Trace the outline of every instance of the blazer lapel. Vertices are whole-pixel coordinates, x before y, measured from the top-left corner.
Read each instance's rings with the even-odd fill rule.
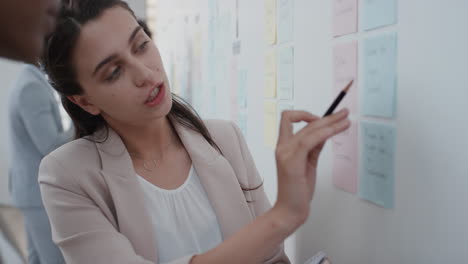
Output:
[[[131,159],[126,148],[118,134],[109,127],[109,135],[106,141],[96,144],[101,157],[102,165],[101,173],[105,179],[109,189],[115,208],[118,226],[120,232],[129,239],[134,248],[136,253],[146,259],[157,262],[157,247],[153,227],[151,222],[152,220],[145,206],[145,200],[142,189],[135,173]]]
[[[244,226],[251,222],[253,218],[251,215],[242,190],[233,169],[227,160],[214,148],[208,143],[202,135],[192,130],[179,125],[174,125],[184,145],[192,160],[193,165],[207,194],[219,222],[224,240],[228,238]]]
[[[139,183],[127,150],[118,134],[109,127],[109,135],[106,141],[96,144],[102,161],[102,168],[101,172],[107,183],[115,208],[119,231],[128,238],[134,247],[137,254],[156,263],[157,257],[155,234],[151,222],[151,218],[145,206],[143,191]],[[234,171],[228,161],[219,153],[198,133],[181,125],[173,124],[191,158],[194,167],[207,194],[218,220],[224,240],[228,238],[244,226],[250,223],[253,219]]]

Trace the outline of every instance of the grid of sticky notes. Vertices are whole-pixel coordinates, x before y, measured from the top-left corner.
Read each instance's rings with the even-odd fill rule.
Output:
[[[294,36],[294,0],[264,0],[264,30],[265,42],[264,65],[264,85],[263,89],[264,99],[264,145],[273,149],[276,145],[280,121],[282,111],[291,110],[294,108],[294,48],[293,42]]]
[[[194,53],[193,59],[185,58],[195,65],[190,65],[190,73],[186,72],[186,75],[198,78],[203,78],[205,83],[205,87],[199,87],[201,92],[190,94],[194,99],[196,95],[199,97],[200,108],[205,110],[206,113],[212,117],[216,117],[222,111],[219,111],[220,107],[228,110],[227,112],[231,120],[236,123],[245,137],[248,137],[248,99],[250,79],[248,70],[242,62],[243,50],[243,33],[245,30],[241,27],[240,18],[240,0],[227,1],[209,0],[207,8],[206,20],[207,26],[205,29],[189,26],[185,26],[184,33],[185,31],[188,39],[198,40],[203,38],[207,45],[205,52],[206,64],[204,64],[202,57]],[[228,105],[218,98],[228,95]],[[188,56],[187,50],[183,50],[181,56]],[[200,69],[206,68],[206,74],[201,74]],[[207,104],[202,103],[207,99],[213,103]],[[191,47],[189,53],[198,49]],[[196,18],[200,19],[200,14],[197,14]],[[195,30],[192,37],[191,30]],[[223,105],[219,105],[218,102],[223,102]],[[188,64],[183,63],[179,63],[184,66]],[[194,91],[196,87],[191,88]]]
[[[332,2],[333,84],[332,96],[336,96],[350,80],[354,80],[353,85],[337,110],[345,107],[349,109],[352,124],[349,129],[332,139],[333,162],[332,175],[334,185],[340,189],[355,194],[364,199],[385,208],[393,208],[395,197],[395,156],[396,133],[395,122],[396,117],[397,65],[397,33],[394,26],[397,22],[397,0],[333,0]]]

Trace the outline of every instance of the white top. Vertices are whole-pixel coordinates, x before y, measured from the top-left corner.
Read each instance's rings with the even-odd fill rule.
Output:
[[[215,247],[222,242],[222,234],[216,216],[208,198],[195,170],[192,165],[187,179],[179,188],[172,190],[168,190],[160,188],[149,182],[142,177],[138,175],[145,194],[147,206],[151,215],[154,228],[156,235],[159,263],[165,263],[186,256],[196,254],[203,253]]]

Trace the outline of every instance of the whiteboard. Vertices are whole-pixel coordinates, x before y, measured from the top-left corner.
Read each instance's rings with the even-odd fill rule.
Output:
[[[376,33],[394,30],[398,33],[398,68],[397,115],[394,122],[397,132],[395,171],[395,210],[383,209],[333,187],[330,176],[331,172],[330,152],[326,150],[322,158],[318,190],[312,205],[312,211],[309,220],[298,235],[297,248],[299,259],[304,260],[309,251],[323,250],[329,254],[335,263],[465,263],[468,255],[465,249],[468,241],[468,213],[464,208],[468,198],[463,186],[467,186],[468,166],[466,162],[468,143],[464,138],[468,131],[467,118],[462,114],[467,113],[465,99],[468,95],[467,82],[468,38],[466,34],[461,33],[468,20],[463,10],[468,10],[468,2],[461,0],[399,1],[398,2],[398,24],[393,28],[377,30]],[[298,25],[308,25],[308,29],[300,27],[296,35],[297,68],[302,69],[296,76],[298,86],[296,104],[320,113],[334,96],[323,87],[330,87],[332,81],[330,71],[330,12],[325,12],[323,1],[297,1],[296,12]],[[356,38],[361,41],[365,34],[361,32]],[[304,87],[313,87],[308,92]],[[304,98],[311,98],[308,103]]]
[[[319,114],[323,113],[336,95],[332,90],[332,47],[338,43],[357,39],[361,54],[363,39],[388,32],[398,32],[398,74],[396,117],[385,122],[394,125],[397,131],[395,157],[395,209],[385,209],[332,186],[332,156],[330,144],[326,146],[320,161],[318,181],[309,219],[288,242],[287,251],[295,263],[302,263],[315,253],[322,250],[328,254],[334,263],[379,263],[465,263],[468,255],[465,249],[468,242],[468,218],[466,186],[468,186],[468,141],[464,139],[468,132],[467,112],[468,82],[468,37],[466,33],[468,1],[462,0],[398,0],[398,23],[394,25],[367,32],[360,28],[358,33],[336,39],[332,38],[331,1],[296,0],[294,6],[294,34],[295,86],[293,102],[295,109],[303,109]],[[215,97],[209,85],[211,60],[208,55],[210,46],[209,9],[214,0],[199,0],[197,5],[184,6],[182,1],[161,0],[161,15],[168,17],[159,21],[157,43],[161,51],[167,71],[180,90],[184,91],[184,84],[193,82],[193,77],[182,81],[180,71],[195,71],[192,61],[186,62],[194,48],[186,45],[202,46],[201,86],[191,92],[191,101],[204,118],[233,119],[230,110],[229,63],[217,63],[224,73],[216,88]],[[276,185],[273,149],[263,144],[263,105],[266,100],[263,95],[263,61],[265,51],[269,49],[264,40],[263,16],[264,1],[239,0],[239,20],[241,48],[237,66],[248,71],[247,108],[247,141],[263,179],[270,200],[275,201]],[[191,38],[193,31],[181,19],[194,14],[201,14],[201,41]],[[234,12],[233,1],[217,1],[221,20],[224,12]],[[362,79],[362,61],[359,55],[359,79]],[[232,39],[225,48],[228,55]],[[359,116],[359,120],[374,120]],[[200,99],[192,94],[202,95]]]

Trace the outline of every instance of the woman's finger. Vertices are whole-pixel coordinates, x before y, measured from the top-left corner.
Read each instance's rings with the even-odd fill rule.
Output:
[[[340,121],[327,126],[323,126],[320,128],[314,130],[308,134],[304,134],[302,137],[297,139],[297,145],[302,154],[307,155],[311,151],[323,143],[328,139],[344,131],[349,128],[351,124],[348,119],[344,119]]]
[[[280,128],[278,140],[278,144],[285,142],[287,140],[292,137],[293,133],[293,123],[301,122],[302,121],[309,122],[309,123],[319,119],[319,117],[305,111],[292,111],[288,110],[283,112],[282,111],[281,117]]]
[[[346,108],[332,115],[320,119],[310,123],[296,134],[295,137],[299,138],[299,139],[315,130],[338,122],[345,119],[348,116],[349,112]]]

